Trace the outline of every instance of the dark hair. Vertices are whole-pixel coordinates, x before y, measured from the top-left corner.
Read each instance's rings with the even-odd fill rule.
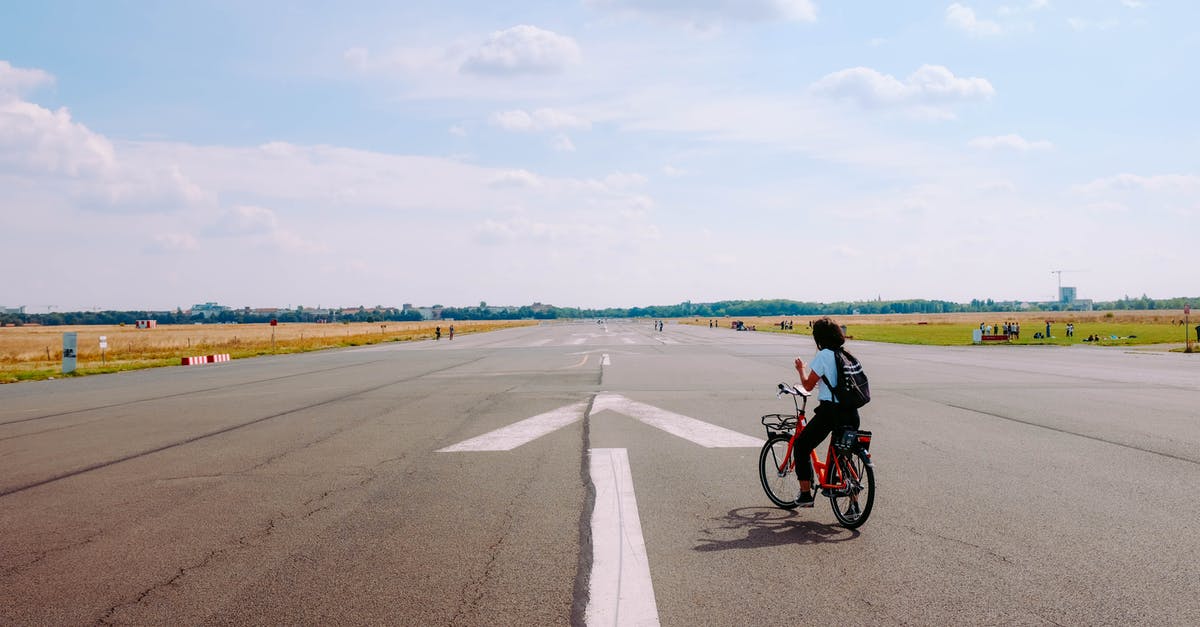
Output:
[[[818,349],[828,349],[835,350],[841,348],[845,342],[845,338],[843,333],[841,327],[828,317],[823,317],[813,323],[812,335],[817,345]]]

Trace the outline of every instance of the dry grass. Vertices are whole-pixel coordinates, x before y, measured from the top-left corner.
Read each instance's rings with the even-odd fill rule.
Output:
[[[85,374],[179,364],[181,357],[225,353],[237,358],[274,353],[301,352],[333,347],[354,346],[384,342],[433,339],[435,327],[441,326],[444,340],[452,323],[457,335],[521,326],[536,325],[537,321],[453,321],[393,322],[378,323],[318,324],[288,323],[273,328],[266,324],[194,325],[166,325],[151,329],[138,329],[132,326],[32,326],[0,328],[0,382],[46,378],[61,373],[62,337],[64,332],[76,332],[78,340],[78,373]],[[108,347],[103,354],[98,343],[101,336],[106,336]]]

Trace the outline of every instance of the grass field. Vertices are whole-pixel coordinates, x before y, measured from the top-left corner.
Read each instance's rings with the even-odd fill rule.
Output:
[[[846,333],[854,339],[894,343],[952,346],[972,344],[972,333],[981,323],[995,326],[1010,322],[1019,322],[1021,326],[1020,338],[1009,343],[1019,345],[1060,345],[1091,344],[1082,340],[1094,334],[1102,338],[1093,345],[1106,346],[1166,345],[1177,344],[1181,350],[1185,341],[1182,310],[1172,311],[1056,312],[1004,314],[961,313],[949,314],[915,314],[834,316],[834,321],[846,326]],[[752,325],[760,332],[811,334],[807,324],[818,316],[773,316],[740,319],[747,325]],[[1044,332],[1047,320],[1051,323],[1050,338],[1034,339],[1035,332]],[[1189,333],[1195,345],[1195,325],[1200,323],[1200,317],[1192,316]],[[708,325],[708,320],[702,318],[679,321],[688,324]],[[785,319],[793,322],[793,330],[780,330],[779,323]],[[1074,337],[1066,337],[1066,323],[1074,323]],[[721,318],[721,326],[728,327],[732,319]]]
[[[140,330],[132,326],[29,326],[0,328],[0,383],[61,377],[62,337],[64,332],[77,332],[77,376],[180,364],[182,357],[226,353],[235,359],[275,353],[290,353],[389,342],[433,339],[435,327],[440,326],[446,342],[449,325],[454,324],[456,335],[520,326],[536,325],[537,321],[423,321],[337,324],[308,324],[292,323],[271,327],[267,324],[219,325],[172,325]],[[108,347],[102,354],[99,339],[106,336]]]

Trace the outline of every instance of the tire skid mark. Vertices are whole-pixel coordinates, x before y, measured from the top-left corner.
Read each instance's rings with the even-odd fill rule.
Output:
[[[190,437],[177,441],[65,472],[53,476],[0,491],[0,498],[124,462],[143,457],[237,430],[267,421],[331,404],[399,384],[409,382],[427,376],[474,363],[484,358],[480,357],[474,359],[412,377],[388,382],[315,403],[262,417]]]
[[[1107,439],[1097,436],[1077,432],[1066,429],[1050,426],[1031,421],[997,413],[950,403],[941,403],[945,406],[993,417],[1025,425],[1044,429],[1067,435],[1075,436],[1144,453],[1156,455],[1179,461],[1200,465],[1200,460],[1190,458]]]
[[[375,365],[381,361],[377,360],[364,363],[340,366],[319,370],[310,371],[282,376],[199,389],[159,396],[137,399],[104,405],[23,418],[0,423],[0,427],[10,425],[89,412],[99,410],[182,397],[216,391],[230,389],[312,375],[321,374],[344,369]]]

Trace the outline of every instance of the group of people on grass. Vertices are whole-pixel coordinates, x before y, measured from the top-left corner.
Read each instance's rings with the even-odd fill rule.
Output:
[[[1012,339],[1019,339],[1020,335],[1020,323],[1014,321],[1001,324],[990,325],[985,322],[980,324],[980,329],[984,335],[1004,335]],[[1049,328],[1049,322],[1046,327]]]

